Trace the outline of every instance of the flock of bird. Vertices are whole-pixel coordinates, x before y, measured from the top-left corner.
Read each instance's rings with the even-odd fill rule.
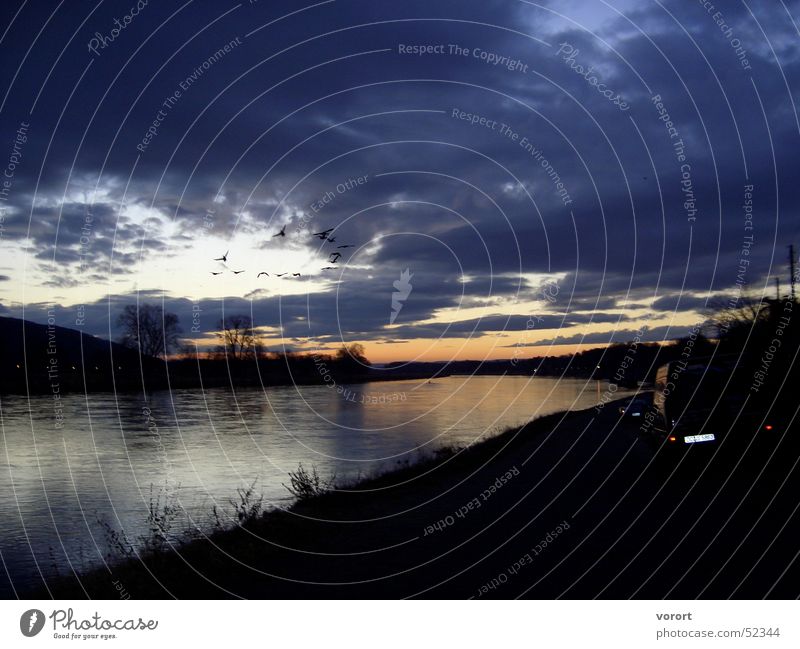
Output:
[[[335,237],[330,236],[335,228],[328,229],[311,235],[329,243],[336,243]],[[342,255],[340,252],[331,252],[328,258],[329,264],[337,264]],[[227,267],[227,260],[230,251],[228,250],[220,257],[212,259],[218,261]],[[286,224],[271,238],[286,236]],[[355,247],[353,244],[336,245],[337,250]],[[232,274],[237,275],[245,272],[245,269],[238,270],[228,269]],[[271,277],[267,271],[262,271],[257,274],[257,279],[263,276]],[[288,274],[286,271],[281,273],[274,273],[274,277],[282,277]],[[329,265],[320,270],[334,270],[338,267]],[[211,271],[212,276],[222,275],[224,271]],[[301,273],[297,272],[293,272],[291,277],[301,277]]]

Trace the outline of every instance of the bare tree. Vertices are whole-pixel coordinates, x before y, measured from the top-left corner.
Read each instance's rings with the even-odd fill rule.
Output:
[[[217,335],[221,343],[217,350],[232,360],[243,360],[254,356],[260,347],[260,343],[253,327],[251,317],[244,315],[232,315],[219,322]]]
[[[149,304],[133,304],[125,307],[118,318],[118,325],[122,328],[123,332],[121,343],[131,348],[138,349],[141,354],[156,357],[164,357],[179,348],[181,329],[178,316],[174,313],[164,312],[161,306]]]
[[[749,330],[759,321],[765,318],[768,312],[769,304],[766,300],[747,296],[725,303],[716,303],[710,304],[707,313],[708,318],[706,322],[719,339],[734,332],[745,332]]]

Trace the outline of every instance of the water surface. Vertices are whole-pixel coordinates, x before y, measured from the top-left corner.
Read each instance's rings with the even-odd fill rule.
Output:
[[[266,506],[284,506],[292,500],[283,484],[299,463],[316,467],[321,475],[348,479],[410,461],[443,445],[469,444],[532,418],[564,410],[590,407],[599,401],[596,381],[519,377],[454,377],[423,381],[404,381],[342,386],[342,392],[323,386],[291,386],[263,389],[155,392],[146,401],[142,395],[118,394],[65,395],[62,399],[63,425],[57,428],[52,396],[4,396],[1,403],[0,472],[0,556],[0,596],[14,596],[14,589],[40,583],[40,576],[100,565],[110,552],[108,529],[123,532],[132,542],[147,534],[148,507],[154,500],[177,507],[170,532],[177,537],[194,528],[208,529],[216,522],[211,513],[215,504],[224,524],[233,520],[229,501],[239,489],[254,483]]]

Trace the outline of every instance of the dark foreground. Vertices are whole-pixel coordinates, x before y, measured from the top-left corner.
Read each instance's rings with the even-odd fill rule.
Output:
[[[637,436],[638,419],[623,418],[610,403],[599,415],[594,410],[547,417],[460,452],[439,457],[360,484],[349,491],[339,491],[300,502],[291,511],[271,513],[245,526],[186,544],[179,548],[73,578],[61,578],[30,597],[153,598],[519,598],[796,598],[800,593],[797,446],[788,432],[782,442],[761,433],[744,453],[753,435],[744,430],[713,457],[708,448],[694,448],[687,455],[659,452]]]

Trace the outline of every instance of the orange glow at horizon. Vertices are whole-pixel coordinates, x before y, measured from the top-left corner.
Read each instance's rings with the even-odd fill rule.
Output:
[[[522,360],[538,357],[573,355],[579,352],[592,349],[608,347],[610,343],[589,343],[555,344],[551,345],[546,342],[519,347],[505,342],[498,344],[495,336],[486,336],[487,341],[479,338],[420,339],[404,342],[377,343],[373,340],[361,341],[355,340],[337,344],[329,344],[320,350],[289,345],[286,347],[300,354],[310,354],[316,351],[323,354],[333,354],[344,344],[360,344],[364,346],[366,356],[370,362],[377,364],[386,364],[394,362],[431,362],[499,360],[516,358]],[[280,352],[284,351],[281,341],[272,341],[264,345],[265,350],[272,352]]]
[[[355,338],[327,342],[281,338],[275,328],[261,328],[261,347],[272,352],[292,351],[302,354],[315,352],[325,354],[334,353],[344,345],[359,344],[363,346],[366,357],[373,363],[380,364],[395,362],[428,362],[500,360],[571,355],[587,350],[608,347],[612,342],[590,342],[560,343],[559,340],[597,334],[610,338],[615,330],[620,333],[622,329],[609,328],[608,323],[596,322],[555,329],[539,329],[484,332],[480,335],[457,337],[376,340]],[[697,323],[698,316],[689,312],[648,319],[648,327],[674,327]],[[217,342],[212,332],[194,341],[201,350]],[[626,330],[641,326],[638,321],[630,320],[625,323]],[[669,340],[652,342],[668,343]],[[627,331],[632,339],[633,331]],[[624,340],[614,342],[624,344]]]
[[[544,342],[539,345],[522,346],[517,347],[504,342],[497,344],[497,338],[487,335],[488,340],[478,339],[446,339],[442,341],[421,339],[399,344],[395,343],[377,344],[373,341],[360,342],[365,348],[367,358],[374,363],[387,363],[399,361],[425,361],[498,360],[516,358],[521,360],[536,357],[570,355],[592,348],[601,348],[609,345],[604,343],[564,344],[550,345]]]

